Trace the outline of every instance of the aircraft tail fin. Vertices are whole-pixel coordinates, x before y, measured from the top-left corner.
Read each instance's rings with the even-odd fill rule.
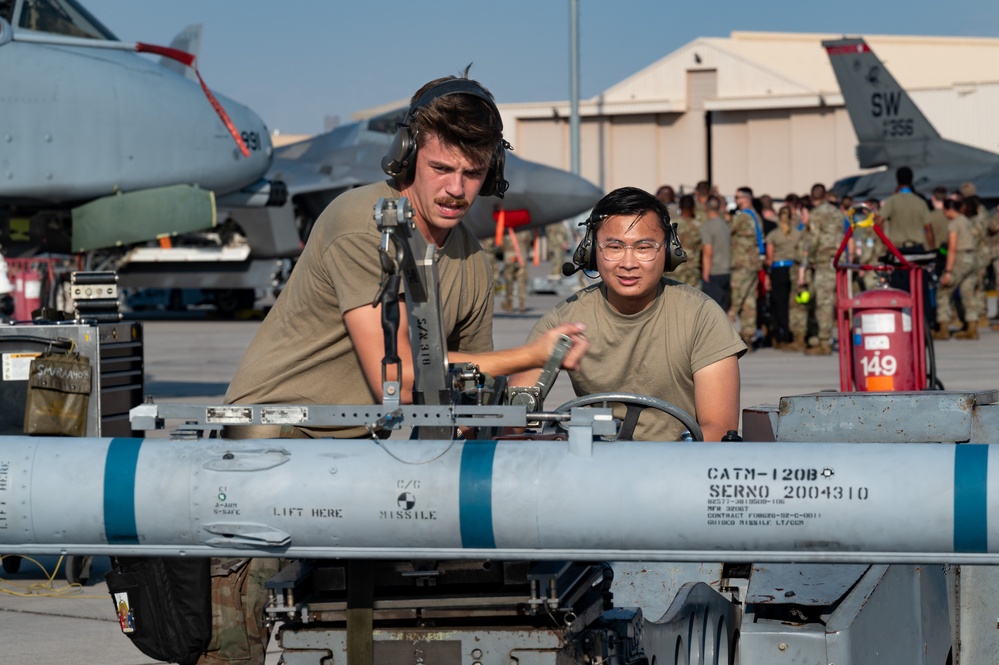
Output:
[[[170,43],[170,47],[182,51],[198,56],[201,48],[204,24],[192,24],[183,29]],[[174,71],[196,82],[199,80],[192,69],[173,59],[162,57],[159,63],[164,67]]]
[[[921,154],[925,154],[926,143],[943,139],[862,38],[845,38],[821,42],[825,47],[843,95],[845,104],[858,137],[857,155],[861,167],[868,168],[885,165],[891,162],[906,161],[911,162]]]

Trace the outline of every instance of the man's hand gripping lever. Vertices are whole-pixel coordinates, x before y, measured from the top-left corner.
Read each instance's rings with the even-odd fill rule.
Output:
[[[573,345],[572,339],[564,334],[559,336],[552,351],[541,372],[534,386],[514,386],[509,388],[509,405],[526,405],[528,414],[542,411],[544,401],[551,389],[566,357]]]

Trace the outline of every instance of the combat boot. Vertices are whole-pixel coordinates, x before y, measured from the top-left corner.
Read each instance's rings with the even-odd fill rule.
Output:
[[[938,323],[938,330],[934,330],[932,333],[933,340],[941,341],[950,339],[951,335],[949,327],[949,322]]]
[[[804,355],[832,355],[832,346],[831,342],[823,341],[817,345],[804,349]]]
[[[797,338],[787,343],[780,349],[782,350],[792,352],[802,352],[806,349],[804,340]]]
[[[969,321],[965,330],[954,333],[954,339],[960,339],[975,340],[979,339],[977,330],[978,328],[978,321]]]

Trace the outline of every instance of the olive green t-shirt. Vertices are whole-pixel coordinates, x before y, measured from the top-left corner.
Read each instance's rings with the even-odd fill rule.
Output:
[[[378,292],[381,275],[378,248],[381,236],[372,215],[378,197],[399,198],[399,191],[385,181],[349,191],[336,198],[320,215],[287,284],[253,338],[226,393],[226,403],[275,404],[376,404],[381,398],[370,390],[344,322],[343,313],[359,307],[369,307]],[[437,254],[443,327],[448,351],[483,352],[492,350],[493,276],[478,242],[463,223],[454,228]],[[380,328],[369,331],[371,335],[383,336]],[[319,435],[331,432],[308,430]]]
[[[731,238],[730,230],[724,219],[718,216],[708,217],[701,227],[702,251],[704,245],[710,245],[712,249],[712,258],[709,275],[729,275],[731,270],[731,256],[730,252]]]
[[[529,336],[530,340],[563,323],[582,322],[586,324],[589,347],[579,370],[568,373],[576,395],[581,396],[604,392],[623,392],[643,394],[665,400],[697,417],[694,400],[693,373],[729,356],[742,357],[747,348],[718,304],[702,292],[665,277],[660,283],[660,294],[648,308],[635,315],[620,314],[607,303],[606,291],[602,282],[581,290],[548,312],[536,325]],[[674,417],[648,408],[640,417],[634,436],[635,440],[677,441],[685,428]]]

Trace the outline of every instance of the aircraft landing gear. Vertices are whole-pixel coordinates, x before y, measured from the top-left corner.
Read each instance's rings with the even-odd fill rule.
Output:
[[[65,577],[70,584],[78,584],[82,586],[86,585],[90,577],[93,560],[93,556],[66,556],[64,560],[64,565]]]

